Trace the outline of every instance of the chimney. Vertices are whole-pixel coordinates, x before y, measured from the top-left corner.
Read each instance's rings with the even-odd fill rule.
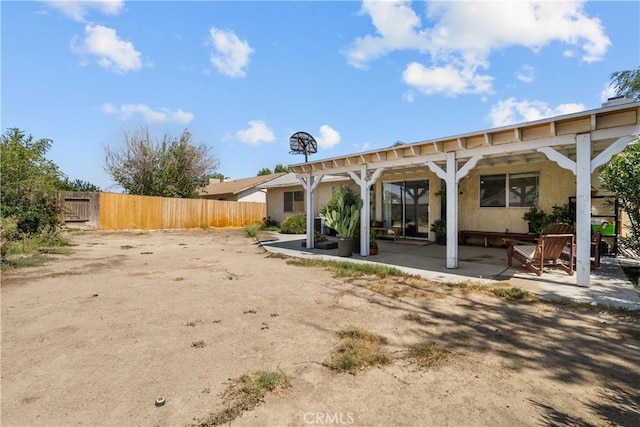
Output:
[[[627,98],[623,96],[615,96],[617,97],[612,97],[607,99],[607,101],[602,104],[602,107],[609,107],[627,104],[629,103],[633,103],[633,100]]]

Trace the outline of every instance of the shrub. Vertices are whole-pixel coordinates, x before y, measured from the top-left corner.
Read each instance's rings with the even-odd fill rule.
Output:
[[[281,233],[286,234],[306,234],[306,214],[297,214],[289,217],[282,222],[281,227]]]
[[[616,194],[620,201],[621,205],[628,217],[629,221],[626,225],[628,232],[626,236],[621,237],[621,243],[625,248],[640,254],[640,190],[640,143],[640,139],[633,144],[629,145],[624,151],[614,157],[608,164],[604,166],[601,173],[601,177],[603,188]]]
[[[4,217],[0,219],[0,235],[3,242],[6,241],[17,240],[20,238],[20,234],[16,217]]]
[[[16,218],[11,217],[6,218],[0,218],[0,258],[3,265],[7,260],[6,258],[9,244],[9,242],[13,240],[17,240],[19,236],[19,232]]]
[[[264,228],[266,229],[268,228],[279,227],[279,225],[277,221],[271,219],[271,217],[266,217],[268,218],[263,218]]]
[[[245,227],[245,231],[248,237],[255,237],[262,228],[262,225],[258,223],[254,223]]]
[[[21,233],[36,234],[46,229],[51,229],[59,226],[59,217],[62,212],[62,207],[57,195],[60,185],[60,178],[61,174],[57,166],[45,157],[53,142],[47,139],[34,140],[32,136],[27,136],[21,130],[14,128],[7,131],[4,135],[0,136],[0,147],[2,186],[2,197],[0,201],[0,213],[2,217],[14,217],[17,222],[17,227]]]

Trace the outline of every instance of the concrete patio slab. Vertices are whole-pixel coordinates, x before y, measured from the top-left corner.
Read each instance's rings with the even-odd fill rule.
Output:
[[[591,284],[588,288],[576,286],[576,275],[570,276],[561,270],[547,269],[542,276],[538,276],[516,263],[511,268],[507,266],[506,249],[489,247],[467,246],[459,246],[459,265],[457,269],[446,269],[446,247],[419,240],[402,240],[396,241],[378,239],[379,254],[367,257],[355,254],[351,257],[338,257],[338,249],[308,249],[302,245],[305,240],[305,235],[287,235],[270,232],[261,232],[257,238],[267,251],[294,257],[328,259],[353,262],[376,263],[390,265],[410,274],[416,275],[432,281],[456,283],[472,282],[486,284],[497,287],[517,287],[528,291],[545,300],[558,300],[565,298],[576,301],[626,308],[632,310],[640,310],[640,294],[626,277],[618,259],[614,257],[603,257],[600,268],[591,274]]]

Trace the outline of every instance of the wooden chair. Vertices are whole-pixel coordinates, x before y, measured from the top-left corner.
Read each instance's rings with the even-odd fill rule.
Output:
[[[508,239],[504,239],[507,247],[508,266],[512,266],[512,258],[518,260],[527,268],[539,276],[542,274],[545,266],[552,266],[560,268],[565,271],[570,275],[573,275],[574,271],[575,238],[572,225],[563,224],[551,224],[543,229],[540,236],[535,244]],[[564,250],[568,249],[568,257],[562,255]]]
[[[592,237],[591,242],[591,248],[590,267],[591,271],[596,270],[600,265],[601,255],[601,250],[602,234],[599,232],[595,232]],[[571,256],[570,251],[568,247],[563,250],[562,259],[565,261],[569,261]],[[573,256],[574,264],[575,266],[577,257],[575,251],[574,251]]]

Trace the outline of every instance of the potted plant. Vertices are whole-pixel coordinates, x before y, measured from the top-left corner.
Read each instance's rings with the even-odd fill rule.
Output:
[[[353,251],[353,238],[359,224],[360,214],[360,210],[363,205],[362,200],[358,200],[356,204],[348,205],[345,201],[345,191],[339,188],[340,194],[337,198],[335,209],[329,209],[324,213],[319,214],[324,219],[326,226],[336,230],[339,236],[338,245],[339,256],[347,257],[352,255]]]
[[[446,221],[443,219],[438,219],[433,222],[431,226],[430,231],[434,233],[436,237],[436,243],[439,245],[446,245],[446,233],[447,235]]]
[[[533,206],[523,215],[523,219],[528,222],[529,233],[539,234],[542,229],[547,223],[547,216],[544,211]]]
[[[379,251],[378,245],[375,236],[375,230],[371,230],[370,235],[370,243],[369,241],[370,248],[370,252],[369,250],[370,255],[376,255],[380,252]]]
[[[340,199],[342,199],[346,206],[357,204],[359,198],[353,190],[349,186],[341,185],[333,192],[331,199],[326,202],[320,209],[319,214],[320,217],[325,217],[329,211],[336,210]],[[336,230],[325,223],[325,226],[327,230],[327,234],[331,236],[336,236]]]

